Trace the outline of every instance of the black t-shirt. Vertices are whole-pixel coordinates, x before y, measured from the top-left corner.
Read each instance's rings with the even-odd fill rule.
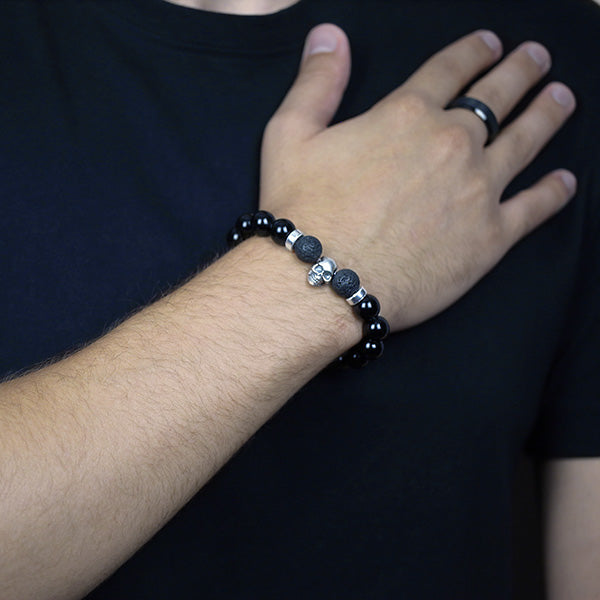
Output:
[[[321,373],[285,405],[165,528],[89,598],[509,598],[511,587],[511,485],[516,459],[524,448],[539,458],[600,455],[600,347],[599,180],[600,83],[598,74],[600,10],[590,0],[404,1],[302,0],[288,9],[266,16],[233,16],[188,9],[159,0],[4,0],[0,5],[0,187],[1,211],[0,374],[16,373],[97,337],[115,322],[173,286],[223,250],[224,235],[241,212],[256,209],[261,132],[295,77],[304,38],[311,26],[326,21],[340,25],[349,34],[353,56],[352,78],[336,121],[361,113],[398,85],[430,54],[469,31],[487,27],[499,33],[507,51],[526,39],[540,40],[553,53],[554,65],[548,78],[566,81],[579,99],[576,115],[507,191],[507,197],[557,166],[572,169],[580,179],[578,196],[560,213],[511,250],[501,263],[457,303],[428,322],[390,337],[384,357],[361,371]]]

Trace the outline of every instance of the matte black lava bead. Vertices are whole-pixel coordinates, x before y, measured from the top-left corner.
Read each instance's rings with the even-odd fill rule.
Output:
[[[303,236],[296,241],[293,247],[293,249],[297,257],[302,261],[308,263],[316,263],[322,255],[322,244],[318,239],[312,236]]]
[[[355,306],[355,310],[362,318],[366,320],[370,318],[378,315],[380,310],[380,304],[376,297],[372,295],[368,294]]]
[[[365,322],[363,328],[363,336],[368,339],[375,340],[381,340],[387,337],[390,332],[390,327],[386,319],[380,316],[376,316]]]
[[[227,244],[229,248],[233,248],[243,241],[243,238],[239,230],[234,226],[229,232],[227,236]]]
[[[245,213],[239,217],[237,221],[235,226],[241,235],[244,240],[252,236],[254,232],[253,223],[253,214],[249,213]]]
[[[364,356],[369,360],[374,360],[379,358],[382,356],[384,349],[384,345],[383,341],[375,339],[365,339],[360,344],[360,353]]]
[[[261,210],[254,214],[253,221],[253,227],[255,234],[261,237],[266,237],[270,235],[273,222],[275,220],[273,215],[270,212]]]
[[[335,292],[344,298],[348,298],[354,294],[360,287],[360,281],[358,275],[350,269],[340,269],[334,275],[331,284]]]
[[[291,232],[295,230],[295,226],[290,220],[284,219],[278,219],[273,222],[271,229],[271,236],[274,242],[282,246],[284,246],[287,238]]]

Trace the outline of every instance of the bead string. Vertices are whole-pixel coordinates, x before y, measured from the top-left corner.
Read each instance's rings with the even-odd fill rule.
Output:
[[[308,284],[315,286],[330,283],[335,292],[346,300],[363,320],[363,337],[359,343],[341,355],[333,362],[331,366],[359,368],[364,366],[370,361],[381,357],[384,350],[383,340],[390,334],[390,327],[386,319],[380,316],[380,304],[375,296],[366,292],[365,288],[361,286],[358,275],[350,269],[338,269],[334,260],[322,255],[322,244],[317,238],[303,234],[292,222],[286,219],[275,219],[271,213],[262,210],[255,213],[246,213],[241,215],[227,235],[227,244],[230,249],[252,236],[269,237],[276,243],[295,253],[298,258],[304,262],[313,264],[308,274]]]

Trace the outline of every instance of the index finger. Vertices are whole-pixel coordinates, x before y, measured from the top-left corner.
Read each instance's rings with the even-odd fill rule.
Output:
[[[502,54],[502,44],[498,37],[493,32],[486,30],[479,30],[461,38],[455,42],[447,46],[432,56],[396,90],[389,95],[391,97],[408,92],[414,92],[443,107],[451,100],[478,74],[494,63]]]

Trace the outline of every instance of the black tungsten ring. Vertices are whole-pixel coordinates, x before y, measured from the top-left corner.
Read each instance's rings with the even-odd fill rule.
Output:
[[[446,107],[446,110],[454,108],[462,108],[470,110],[478,116],[484,123],[488,132],[488,137],[485,146],[489,145],[495,138],[499,130],[499,125],[496,117],[491,109],[484,103],[474,98],[465,96],[461,96],[450,102]]]

